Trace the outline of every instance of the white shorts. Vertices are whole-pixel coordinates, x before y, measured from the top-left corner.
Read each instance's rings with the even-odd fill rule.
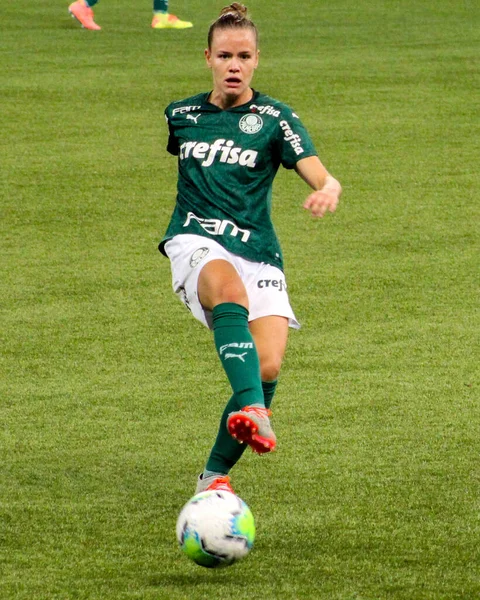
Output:
[[[191,234],[182,234],[174,237],[165,244],[165,251],[169,258],[171,263],[173,290],[184,304],[189,308],[195,318],[209,328],[212,328],[212,312],[204,309],[198,299],[197,286],[200,273],[203,267],[211,261],[220,259],[225,260],[232,264],[238,273],[246,289],[249,301],[249,321],[268,316],[280,316],[288,318],[290,327],[297,329],[301,327],[296,318],[290,305],[284,273],[278,268],[268,264],[253,262],[231,253],[218,243],[205,237]]]

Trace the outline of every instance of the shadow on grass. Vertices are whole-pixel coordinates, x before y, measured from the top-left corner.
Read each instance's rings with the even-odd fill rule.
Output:
[[[149,586],[156,587],[172,586],[177,587],[185,586],[192,587],[200,585],[205,585],[205,583],[221,583],[223,584],[243,586],[242,579],[224,570],[203,569],[197,573],[165,574],[165,575],[156,574],[149,577],[147,581]],[[204,577],[208,574],[208,578]]]

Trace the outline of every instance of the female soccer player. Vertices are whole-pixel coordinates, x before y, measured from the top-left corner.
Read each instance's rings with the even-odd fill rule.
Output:
[[[341,192],[341,185],[323,166],[306,131],[298,117],[288,106],[253,89],[250,84],[259,59],[257,30],[243,5],[234,3],[223,9],[209,31],[205,58],[213,76],[213,90],[169,104],[165,112],[169,128],[168,152],[178,156],[179,173],[176,204],[168,229],[158,248],[171,260],[174,291],[197,319],[212,330],[216,349],[233,391],[222,416],[217,437],[203,472],[198,478],[197,492],[209,489],[232,489],[228,475],[247,445],[260,454],[272,451],[277,443],[270,422],[270,408],[286,346],[289,327],[300,327],[289,303],[280,247],[270,217],[272,183],[280,164],[297,172],[313,190],[302,205],[316,218],[335,211]]]

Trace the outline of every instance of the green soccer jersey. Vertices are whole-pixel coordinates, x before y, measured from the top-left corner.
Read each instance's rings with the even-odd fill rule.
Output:
[[[169,127],[168,152],[178,156],[178,183],[176,204],[168,229],[158,248],[164,253],[164,242],[179,234],[196,234],[214,239],[231,252],[252,261],[268,263],[283,269],[282,252],[271,219],[271,197],[272,183],[280,164],[290,170],[300,159],[317,154],[312,141],[297,115],[286,105],[268,96],[255,91],[252,100],[243,105],[224,110],[208,102],[209,93],[204,93],[170,104],[164,113]]]

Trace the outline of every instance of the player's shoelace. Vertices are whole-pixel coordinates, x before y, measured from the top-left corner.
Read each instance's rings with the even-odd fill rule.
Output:
[[[222,477],[217,477],[205,490],[221,490],[230,492],[234,493],[233,489],[230,483],[230,476],[226,476]]]

